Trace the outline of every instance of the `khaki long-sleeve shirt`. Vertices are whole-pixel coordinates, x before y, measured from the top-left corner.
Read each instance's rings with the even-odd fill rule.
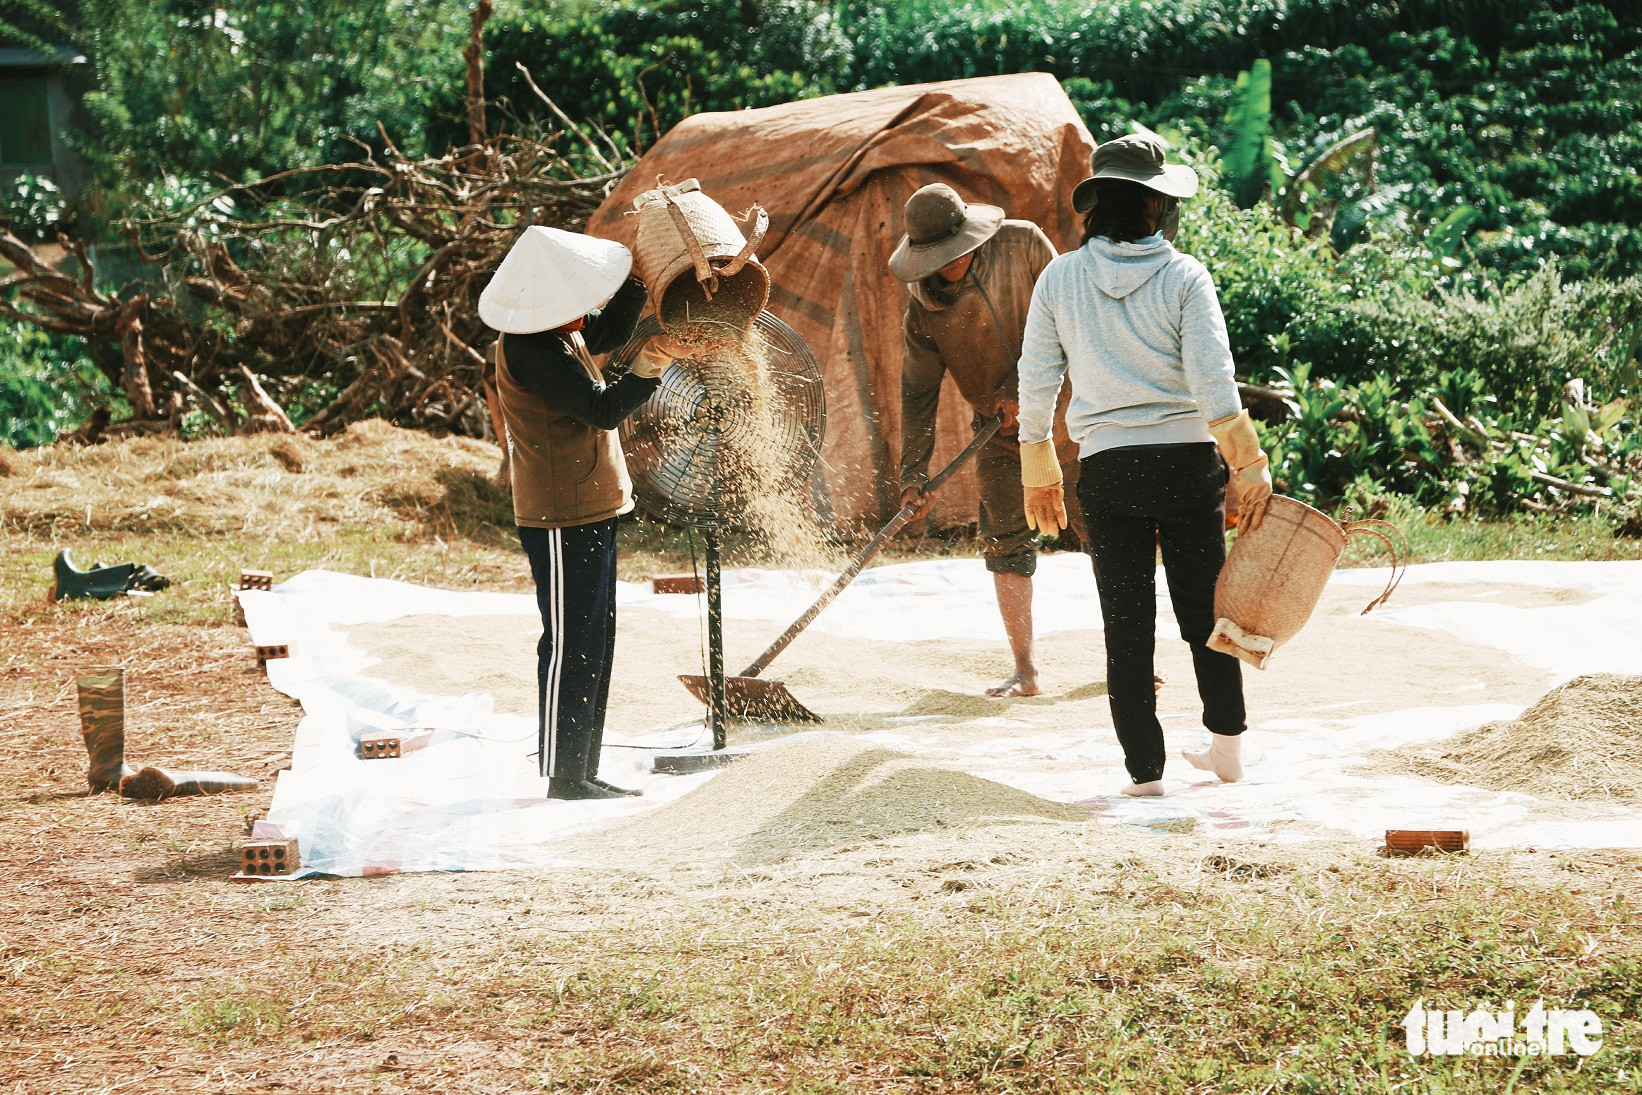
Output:
[[[1054,245],[1035,223],[1021,220],[1006,220],[996,235],[978,248],[967,275],[955,285],[942,285],[939,275],[908,287],[911,295],[905,318],[905,350],[902,369],[901,482],[904,487],[926,483],[935,437],[936,414],[942,382],[949,372],[963,397],[980,413],[994,416],[1004,402],[1015,400],[1018,386],[1017,365],[1035,280],[1056,256]]]

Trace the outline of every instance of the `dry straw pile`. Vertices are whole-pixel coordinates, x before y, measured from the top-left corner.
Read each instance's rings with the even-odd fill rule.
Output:
[[[1392,755],[1415,774],[1444,781],[1586,801],[1642,802],[1642,677],[1603,674],[1579,677],[1549,692],[1517,719],[1484,724],[1436,745],[1404,750]]]
[[[168,438],[140,437],[93,446],[58,445],[22,452],[5,452],[0,460],[0,529],[40,533],[60,531],[171,532],[198,535],[253,535],[294,543],[325,538],[340,529],[372,528],[385,539],[412,541],[434,535],[488,538],[512,529],[511,508],[506,496],[490,481],[500,455],[495,445],[462,437],[436,438],[374,419],[354,424],[331,439],[315,440],[299,435],[262,435],[186,442]]]

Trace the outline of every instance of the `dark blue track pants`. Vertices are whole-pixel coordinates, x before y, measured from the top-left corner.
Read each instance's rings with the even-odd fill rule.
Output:
[[[545,776],[587,780],[598,773],[616,632],[616,604],[617,518],[554,530],[519,526],[519,537],[529,559],[544,631],[538,647],[540,772]]]

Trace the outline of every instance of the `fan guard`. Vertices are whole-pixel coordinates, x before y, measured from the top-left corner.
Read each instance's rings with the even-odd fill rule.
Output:
[[[636,500],[647,515],[669,522],[704,529],[735,527],[746,500],[737,493],[746,476],[726,466],[733,452],[758,449],[759,464],[772,470],[775,490],[788,490],[808,480],[818,460],[824,434],[824,386],[819,366],[799,335],[767,310],[759,314],[753,324],[767,346],[766,381],[769,385],[769,421],[763,429],[754,419],[753,392],[732,373],[733,364],[682,356],[666,369],[656,390],[621,426],[620,435]],[[651,337],[663,330],[653,314],[640,322],[631,340],[611,360],[612,372],[626,368]]]

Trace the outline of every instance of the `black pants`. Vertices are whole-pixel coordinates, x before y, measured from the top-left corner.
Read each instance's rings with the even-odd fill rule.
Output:
[[[540,773],[545,776],[585,779],[597,776],[614,650],[616,623],[616,539],[618,519],[556,529],[517,528],[530,564],[544,629],[538,648]]]
[[[1205,726],[1215,733],[1235,735],[1247,728],[1239,661],[1232,656],[1209,651],[1205,644],[1215,625],[1213,602],[1216,581],[1225,559],[1225,468],[1213,443],[1127,447],[1103,451],[1083,460],[1079,485],[1105,628],[1109,704],[1130,777],[1137,783],[1161,779],[1166,755],[1153,684],[1156,621],[1155,566],[1159,546],[1171,600],[1181,637],[1190,645]]]

